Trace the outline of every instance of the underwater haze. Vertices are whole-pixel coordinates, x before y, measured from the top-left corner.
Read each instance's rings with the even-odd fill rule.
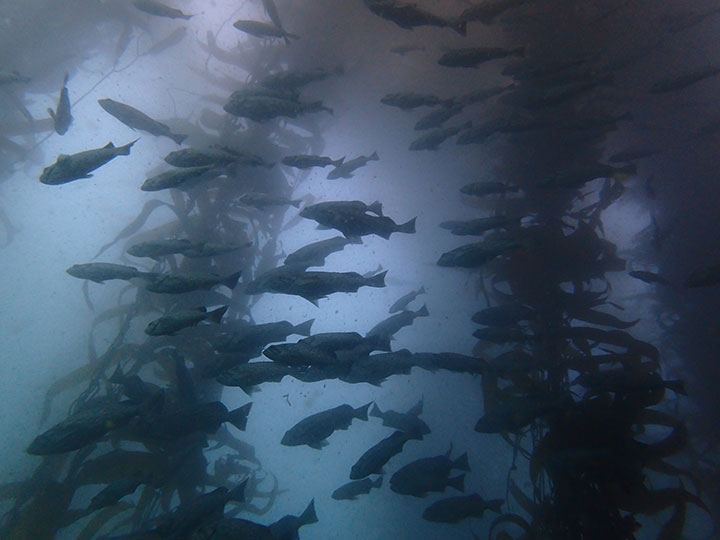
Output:
[[[12,0],[0,3],[0,391],[0,540],[91,539],[553,539],[716,539],[720,507],[720,407],[718,366],[720,287],[719,155],[720,9],[715,1],[537,0]]]

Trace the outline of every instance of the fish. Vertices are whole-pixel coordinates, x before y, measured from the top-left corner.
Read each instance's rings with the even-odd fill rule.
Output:
[[[362,204],[354,206],[343,201],[333,201],[306,206],[300,213],[301,217],[314,220],[322,227],[333,228],[343,233],[346,238],[355,238],[373,234],[388,239],[395,232],[399,233],[414,234],[416,217],[403,224],[398,224],[388,217],[379,215],[369,215],[370,207],[366,206],[366,210],[362,210]]]
[[[492,433],[515,432],[525,427],[536,419],[558,408],[559,400],[550,396],[528,396],[513,397],[503,400],[487,410],[475,425],[475,431],[482,433]]]
[[[462,36],[466,36],[466,21],[455,19],[447,19],[429,12],[413,3],[406,3],[398,1],[378,0],[364,0],[365,4],[371,12],[380,17],[394,23],[398,26],[404,29],[411,30],[415,27],[420,26],[432,26],[444,28],[451,28]]]
[[[68,77],[68,73],[65,74],[57,105],[55,111],[49,108],[47,110],[53,121],[55,132],[60,135],[64,135],[68,130],[72,122],[73,118],[71,114],[71,106],[67,87]]]
[[[10,84],[15,83],[28,83],[31,79],[22,75],[16,71],[10,71],[4,68],[0,68],[0,85]]]
[[[496,59],[500,59],[510,56],[524,57],[525,53],[525,47],[521,46],[513,49],[507,49],[496,47],[472,47],[456,49],[451,49],[444,53],[438,60],[438,64],[447,67],[476,67],[480,64]]]
[[[502,215],[493,216],[465,221],[446,221],[439,224],[441,228],[450,230],[452,234],[462,236],[479,236],[490,230],[518,225],[521,220],[518,218]]]
[[[324,156],[306,155],[292,155],[286,156],[280,162],[287,166],[304,170],[315,167],[326,167],[331,165],[336,168],[342,165],[345,159],[345,157],[335,160],[329,157]]]
[[[557,171],[546,177],[536,184],[539,188],[548,189],[558,188],[567,189],[573,189],[581,187],[585,184],[597,178],[610,178],[623,179],[630,175],[636,174],[638,167],[634,164],[630,164],[623,166],[612,166],[599,163],[593,164],[591,163],[586,165]]]
[[[375,152],[368,156],[360,156],[351,160],[347,161],[331,170],[325,178],[329,179],[348,178],[352,178],[354,171],[367,165],[371,161],[377,161],[380,159],[376,150]]]
[[[290,42],[289,38],[299,40],[300,36],[288,32],[281,27],[259,21],[238,19],[233,23],[233,27],[243,32],[259,38],[283,38],[288,46]]]
[[[409,375],[412,368],[417,365],[416,359],[408,350],[403,349],[398,351],[354,358],[350,366],[350,370],[339,374],[339,379],[345,382],[354,384],[359,383],[367,383],[379,386],[388,377],[395,375],[402,374]],[[411,435],[422,438],[422,434],[418,433],[414,433]]]
[[[222,337],[220,341],[214,344],[216,351],[224,353],[250,353],[263,348],[271,343],[284,341],[292,334],[304,336],[309,336],[315,319],[310,319],[302,323],[295,325],[287,321],[283,321],[252,325],[248,325]]]
[[[451,448],[446,454],[429,458],[422,458],[406,465],[393,474],[390,480],[390,489],[397,493],[419,497],[424,497],[428,492],[437,491],[443,491],[449,486],[464,492],[464,474],[450,479],[451,470],[457,470],[471,472],[466,452],[454,460],[450,459]]]
[[[186,20],[190,19],[194,15],[187,15],[177,9],[173,8],[155,0],[133,0],[132,4],[137,9],[151,15],[173,19],[179,18]]]
[[[642,281],[649,284],[656,283],[672,287],[672,283],[661,275],[654,272],[644,271],[631,271],[627,274],[634,278]]]
[[[262,210],[271,206],[286,206],[290,205],[299,208],[300,204],[303,200],[292,200],[285,197],[256,192],[252,193],[248,192],[239,197],[237,201],[244,205],[253,207]]]
[[[263,6],[267,14],[270,18],[272,22],[277,28],[282,30],[283,28],[277,8],[273,0],[262,0]]]
[[[530,307],[516,303],[510,303],[497,306],[489,307],[475,313],[472,317],[472,322],[486,326],[501,327],[514,325],[519,322],[533,320],[536,316],[536,311]]]
[[[402,311],[382,321],[376,325],[367,333],[367,337],[380,336],[384,336],[389,339],[393,336],[401,329],[412,324],[417,317],[427,317],[430,315],[426,305],[423,305],[417,312],[409,311]]]
[[[227,386],[240,387],[245,393],[249,394],[253,392],[257,386],[269,382],[281,382],[284,377],[289,376],[293,376],[297,373],[296,368],[272,362],[264,362],[241,363],[217,375],[216,380],[222,385]]]
[[[142,54],[141,56],[156,55],[180,43],[184,38],[187,32],[187,28],[181,27],[176,29],[164,38],[154,43],[146,50]]]
[[[213,169],[213,166],[201,166],[197,167],[189,167],[171,170],[158,174],[145,180],[140,189],[149,192],[181,187],[190,184],[194,185],[194,181],[199,180]]]
[[[301,527],[318,522],[313,498],[300,516],[287,515],[269,526],[272,536],[276,540],[298,540],[298,531]]]
[[[422,398],[415,406],[405,413],[401,413],[391,410],[386,410],[384,413],[375,403],[369,413],[369,416],[377,417],[382,419],[383,425],[407,433],[417,433],[424,435],[431,433],[429,426],[422,420],[418,417],[422,413],[423,402]]]
[[[531,337],[520,328],[506,326],[500,327],[493,326],[475,330],[472,335],[478,339],[490,342],[499,345],[510,343],[521,343],[526,341]]]
[[[318,299],[326,298],[330,294],[338,292],[357,292],[359,288],[365,286],[379,288],[385,287],[385,278],[387,271],[371,276],[367,278],[355,272],[328,272],[310,271],[300,272],[296,271],[290,274],[271,276],[271,279],[263,279],[263,276],[250,283],[246,289],[246,294],[259,294],[263,292],[269,292],[301,296],[318,307]]]
[[[304,71],[279,71],[267,76],[259,82],[262,87],[279,93],[284,94],[295,94],[301,88],[311,83],[324,80],[331,76],[344,74],[344,69],[340,66],[332,68],[315,68]]]
[[[412,142],[409,147],[409,151],[430,150],[437,150],[440,144],[449,138],[457,134],[461,131],[469,129],[472,127],[472,122],[469,121],[462,125],[436,129],[423,135]]]
[[[107,112],[124,124],[134,130],[140,130],[156,136],[163,136],[169,138],[179,145],[187,138],[187,135],[173,134],[168,126],[153,119],[137,109],[131,106],[108,98],[98,100],[99,105]]]
[[[320,450],[328,444],[327,440],[335,431],[348,429],[353,419],[368,421],[367,412],[372,402],[356,408],[346,404],[314,414],[300,421],[286,432],[280,443],[285,446],[295,446],[306,445],[311,448]]]
[[[373,480],[367,478],[361,479],[363,480],[352,481],[341,486],[332,493],[331,498],[335,500],[355,500],[360,495],[369,493],[374,488],[381,488],[383,479],[382,475]]]
[[[714,65],[708,65],[673,76],[663,79],[653,84],[649,90],[650,94],[659,94],[681,90],[690,86],[698,82],[714,76],[720,73],[720,66]]]
[[[48,185],[58,185],[67,183],[75,180],[89,178],[93,176],[91,172],[104,165],[119,155],[130,155],[130,149],[137,140],[116,148],[112,142],[101,148],[88,150],[72,155],[60,154],[54,164],[45,168],[39,178],[41,183]]]
[[[426,293],[424,286],[420,286],[422,287],[416,291],[412,291],[406,294],[401,297],[390,306],[389,311],[390,314],[403,310],[418,296]]]
[[[683,285],[687,288],[703,287],[717,285],[720,281],[720,264],[701,268],[699,268],[691,272],[691,273],[685,281]]]
[[[219,167],[228,165],[237,161],[238,157],[226,149],[217,147],[211,147],[206,149],[186,148],[171,152],[164,157],[165,162],[176,167],[188,168],[207,167]]]
[[[504,254],[509,251],[520,248],[521,245],[510,239],[505,240],[497,239],[496,240],[476,243],[467,244],[454,249],[441,255],[437,262],[438,266],[451,267],[474,268],[479,267]]]
[[[389,340],[378,337],[364,337],[356,332],[331,332],[327,333],[321,333],[312,335],[300,340],[299,343],[330,353],[337,354],[338,352],[345,351],[357,352],[363,354],[367,354],[375,350],[379,350],[390,351],[390,345]]]
[[[228,113],[234,116],[251,119],[257,122],[264,122],[279,117],[284,117],[295,118],[301,114],[324,111],[333,114],[333,109],[325,106],[322,101],[308,102],[301,102],[294,100],[265,96],[248,97],[238,99],[234,93],[222,108]]]
[[[200,290],[208,290],[217,285],[223,285],[230,289],[234,289],[241,275],[240,271],[225,277],[213,275],[197,274],[161,274],[150,281],[146,288],[149,292],[168,294],[176,294]]]
[[[447,103],[449,102],[431,94],[420,94],[412,92],[402,92],[400,93],[395,93],[387,94],[380,99],[380,102],[386,105],[399,108],[403,110],[411,110],[423,106],[435,106],[443,103]]]
[[[326,258],[333,253],[343,250],[350,242],[346,237],[339,236],[332,238],[312,243],[302,247],[288,255],[284,261],[284,265],[300,267],[304,269],[315,266],[324,266]]]
[[[459,19],[466,22],[478,21],[484,24],[489,25],[493,23],[497,17],[509,10],[517,8],[527,3],[530,0],[485,0],[466,9],[460,14]]]
[[[405,444],[410,440],[422,440],[422,435],[415,433],[410,434],[399,431],[395,432],[372,447],[361,456],[352,467],[349,476],[350,480],[359,480],[373,474],[382,474],[382,468],[390,459],[401,452]]]
[[[144,477],[140,471],[129,477],[120,478],[110,483],[96,495],[92,498],[88,507],[88,511],[91,512],[116,504],[122,498],[135,492],[140,485],[146,483],[149,479]]]
[[[495,194],[516,193],[520,191],[519,187],[515,185],[511,185],[495,181],[482,181],[464,185],[460,190],[461,193],[478,197],[482,197]]]
[[[152,279],[157,275],[153,273],[143,272],[134,267],[110,263],[88,263],[84,264],[76,264],[65,270],[68,274],[76,278],[89,280],[101,284],[109,280],[123,280],[128,281],[135,278],[141,278]]]
[[[151,407],[161,406],[163,399],[163,394],[159,393],[146,403],[138,403],[130,401],[115,401],[109,398],[101,398],[88,404],[67,418],[35,438],[26,450],[29,455],[49,455],[66,453],[86,446],[100,439],[110,431],[118,428],[130,422],[133,417],[137,416]]]
[[[600,371],[596,373],[582,373],[571,384],[578,384],[595,391],[619,393],[625,395],[636,393],[644,394],[650,392],[667,388],[680,395],[687,395],[683,380],[664,380],[658,373],[635,372],[622,368],[617,368]]]
[[[246,429],[248,416],[252,407],[252,402],[231,411],[222,403],[218,401],[213,402],[185,405],[171,412],[152,415],[144,415],[128,426],[127,431],[132,437],[142,441],[167,441],[178,440],[197,432],[212,434],[216,432],[224,422],[228,422],[241,431]]]
[[[207,242],[197,242],[192,244],[189,248],[182,251],[182,256],[189,258],[197,258],[212,257],[229,253],[251,246],[253,242],[249,241],[241,244],[222,244]]]
[[[433,522],[448,523],[456,523],[469,518],[481,518],[486,510],[490,510],[497,513],[501,512],[504,501],[500,499],[485,501],[478,493],[465,496],[451,497],[437,501],[424,510],[422,515],[423,519]]]
[[[149,323],[144,330],[147,335],[156,336],[169,335],[173,335],[182,329],[194,326],[203,321],[213,322],[219,324],[223,316],[227,310],[229,306],[223,306],[210,312],[204,307],[193,310],[181,310],[172,312],[160,318],[154,320]]]
[[[444,122],[459,114],[464,110],[464,106],[458,103],[452,103],[454,104],[449,104],[432,111],[417,121],[414,127],[415,130],[426,130],[440,127]]]

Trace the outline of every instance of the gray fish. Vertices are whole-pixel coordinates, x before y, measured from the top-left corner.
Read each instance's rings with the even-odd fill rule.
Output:
[[[203,321],[213,322],[219,324],[223,316],[227,310],[229,306],[223,306],[210,312],[204,307],[194,310],[184,310],[176,311],[150,322],[145,329],[145,333],[152,336],[173,335],[180,330],[196,325]]]
[[[455,19],[447,19],[427,11],[413,3],[404,3],[399,1],[377,0],[364,0],[366,6],[376,15],[392,22],[404,29],[411,30],[415,27],[420,26],[432,26],[444,28],[452,28],[462,36],[466,36],[466,21]]]
[[[333,228],[340,231],[348,238],[357,238],[367,235],[374,234],[383,238],[387,239],[394,233],[400,233],[411,234],[415,233],[415,225],[416,217],[403,224],[397,224],[387,216],[370,215],[358,207],[344,205],[341,200],[339,205],[332,202],[319,203],[305,207],[300,213],[301,217],[314,220],[322,227]]]
[[[71,106],[69,98],[69,94],[67,89],[68,73],[65,73],[63,84],[55,111],[49,108],[47,110],[53,120],[55,132],[60,135],[64,135],[68,130],[73,118],[71,114]]]
[[[389,309],[389,313],[395,313],[399,311],[404,310],[418,295],[427,293],[423,285],[421,288],[416,291],[412,291],[404,295],[394,302]]]
[[[275,6],[274,0],[262,0],[263,7],[273,23],[277,28],[282,30],[283,28],[276,5]]]
[[[135,492],[138,487],[146,481],[141,472],[130,477],[120,478],[112,482],[92,498],[88,507],[88,511],[91,512],[116,504],[122,498]]]
[[[293,334],[304,336],[309,336],[315,319],[310,319],[302,323],[295,325],[287,321],[274,322],[247,326],[225,336],[215,345],[216,351],[224,353],[248,353],[261,349],[271,343],[285,341],[287,337]]]
[[[359,383],[367,383],[379,386],[388,377],[401,374],[409,375],[412,368],[416,366],[417,362],[411,353],[406,348],[398,351],[354,358],[348,372],[341,373],[338,378],[345,382],[354,384]],[[422,435],[419,432],[414,434],[421,439]]]
[[[181,27],[176,29],[164,38],[156,42],[141,54],[142,56],[151,55],[156,55],[180,43],[184,38],[187,32],[187,28]]]
[[[322,81],[331,76],[336,75],[343,75],[344,69],[340,66],[333,68],[316,68],[305,71],[280,71],[264,78],[259,84],[263,87],[282,92],[294,92],[310,83]]]
[[[495,47],[473,47],[450,50],[442,55],[438,61],[438,64],[448,67],[476,67],[482,63],[496,59],[504,58],[508,56],[515,56],[524,57],[526,47],[522,46],[514,49],[507,49]]]
[[[128,254],[138,257],[142,257],[157,258],[162,256],[182,253],[186,250],[191,248],[193,244],[187,239],[162,239],[164,240],[150,241],[135,244],[126,250]]]
[[[233,26],[237,29],[243,32],[259,38],[283,38],[289,46],[289,38],[300,39],[300,36],[288,32],[281,27],[259,21],[251,20],[243,20],[241,19],[234,22]]]
[[[474,430],[481,433],[501,433],[506,431],[515,432],[523,428],[538,418],[557,408],[558,400],[545,396],[520,396],[503,400],[486,410],[484,416],[479,419]]]
[[[248,192],[239,197],[237,201],[242,204],[262,210],[268,207],[275,206],[285,206],[292,205],[298,209],[302,200],[292,200],[285,197],[256,192],[252,193]]]
[[[428,458],[424,458],[414,461],[403,467],[393,474],[390,480],[391,490],[397,493],[419,497],[424,497],[428,492],[443,491],[449,486],[464,492],[464,474],[450,479],[451,470],[470,471],[467,452],[453,461],[450,457],[451,449],[447,454]]]
[[[16,71],[10,71],[0,67],[0,85],[15,83],[28,83],[31,79],[27,77],[21,75]]]
[[[283,365],[273,362],[266,362],[241,363],[219,374],[216,380],[221,384],[227,386],[240,387],[245,393],[249,394],[253,392],[256,387],[264,383],[271,382],[280,382],[286,376],[295,374],[296,369],[292,367]]]
[[[171,139],[179,145],[188,137],[184,135],[173,134],[168,126],[153,119],[137,109],[124,103],[118,102],[108,98],[104,98],[97,101],[104,110],[124,124],[134,130],[140,130],[156,136],[163,136]]]
[[[331,332],[317,334],[302,339],[299,343],[305,344],[323,351],[336,354],[345,351],[357,352],[361,354],[367,354],[376,350],[391,351],[389,340],[378,338],[370,338],[364,337],[356,332]]]
[[[151,15],[173,19],[180,18],[186,20],[190,19],[193,15],[186,15],[181,11],[154,0],[133,0],[133,5],[139,10]]]
[[[720,66],[711,65],[702,67],[679,75],[666,78],[655,83],[649,90],[650,93],[657,94],[675,91],[683,89],[703,80],[714,76],[720,73]]]
[[[671,282],[662,276],[656,273],[647,271],[631,271],[627,273],[632,277],[640,280],[647,283],[656,283],[668,286],[672,286]]]
[[[104,147],[85,151],[71,155],[60,154],[55,163],[45,168],[40,177],[40,182],[49,185],[58,185],[85,178],[90,178],[94,175],[89,173],[102,166],[118,156],[130,154],[130,149],[137,140],[116,148],[111,141]]]
[[[358,480],[366,477],[372,474],[382,474],[382,468],[390,459],[402,451],[404,444],[410,440],[422,440],[422,436],[418,434],[410,434],[399,431],[395,432],[372,447],[363,454],[351,468],[350,477],[351,480]]]
[[[448,100],[444,100],[432,94],[420,94],[412,92],[402,92],[384,95],[380,100],[380,102],[386,105],[396,107],[405,110],[411,110],[423,106],[433,106],[448,102]]]
[[[348,178],[352,178],[353,174],[352,173],[359,168],[364,167],[368,162],[380,160],[378,154],[375,150],[370,156],[361,156],[345,162],[328,173],[329,174],[325,177],[329,179]]]
[[[281,161],[284,165],[300,169],[307,169],[315,167],[325,167],[331,165],[335,167],[338,167],[343,164],[345,157],[335,160],[331,159],[330,157],[309,155],[291,155],[283,158]]]
[[[366,422],[368,418],[367,412],[372,402],[358,408],[354,408],[346,404],[312,415],[300,421],[286,432],[281,441],[282,446],[296,446],[305,445],[318,450],[328,445],[327,440],[336,430],[347,430],[355,417]]]
[[[284,261],[285,265],[301,267],[305,269],[315,266],[324,266],[326,258],[331,254],[343,250],[345,246],[350,243],[349,239],[340,236],[312,243],[302,247],[287,256]]]
[[[251,241],[240,244],[221,244],[206,242],[199,242],[193,243],[191,247],[183,251],[182,255],[188,258],[196,258],[211,257],[225,254],[233,252],[239,249],[248,247],[252,245]]]
[[[426,305],[424,305],[417,312],[409,311],[402,311],[382,321],[373,327],[367,334],[368,337],[377,336],[383,336],[390,338],[396,334],[401,329],[412,324],[417,317],[426,317],[430,315]]]
[[[189,167],[180,169],[176,169],[164,172],[149,178],[145,180],[140,189],[144,191],[157,191],[166,189],[177,188],[186,184],[194,185],[193,181],[201,178],[207,173],[212,170],[213,166],[201,166],[199,167]]]
[[[294,118],[301,114],[324,111],[332,115],[333,111],[331,108],[324,106],[322,101],[310,102],[303,102],[266,96],[249,97],[240,99],[232,96],[223,109],[228,113],[239,117],[248,118],[257,122],[264,122],[279,117],[285,117]]]
[[[275,362],[280,364],[299,367],[310,366],[336,366],[341,363],[337,355],[332,352],[328,352],[313,346],[306,343],[299,342],[297,343],[285,343],[271,346],[264,350],[263,355]]]
[[[409,151],[430,150],[437,150],[440,144],[449,138],[459,133],[460,131],[470,129],[473,123],[469,121],[462,125],[436,129],[423,135],[412,142],[409,147]]]
[[[98,440],[110,431],[126,424],[133,418],[150,407],[161,405],[163,393],[159,393],[151,402],[138,404],[130,401],[117,402],[102,398],[79,410],[34,439],[28,448],[26,452],[33,455],[48,455],[65,453],[84,447]]]
[[[329,213],[345,213],[349,214],[354,213],[372,213],[378,216],[383,216],[382,205],[379,201],[375,201],[369,205],[361,201],[328,201],[326,202],[318,203],[312,206],[315,210]]]
[[[527,306],[514,303],[510,303],[498,306],[489,307],[475,313],[471,318],[474,323],[490,326],[499,327],[517,324],[518,322],[531,320],[535,318],[536,314],[535,310]]]
[[[85,264],[75,264],[66,270],[67,273],[76,278],[89,280],[98,283],[103,283],[108,280],[124,280],[128,281],[135,278],[152,278],[156,274],[143,272],[134,267],[110,263],[87,263]]]
[[[383,422],[383,426],[387,426],[407,433],[419,433],[423,435],[431,433],[429,426],[418,416],[422,411],[423,400],[421,399],[419,403],[407,412],[403,413],[387,409],[384,413],[375,403],[369,414],[371,416],[381,418]]]
[[[241,275],[241,271],[226,277],[198,274],[161,274],[153,279],[146,287],[148,291],[157,293],[174,294],[189,292],[199,290],[208,290],[214,286],[219,285],[223,285],[230,289],[234,289]]]
[[[490,230],[501,228],[505,228],[511,225],[516,225],[521,221],[517,218],[499,215],[465,221],[448,221],[440,223],[441,228],[450,230],[451,234],[463,236],[469,235],[474,236],[479,236]]]
[[[473,332],[473,336],[481,340],[487,341],[499,345],[503,345],[509,343],[521,343],[525,342],[529,339],[529,335],[524,332],[521,328],[504,326],[505,327],[491,327],[481,328]]]
[[[299,540],[298,531],[301,527],[318,522],[313,499],[300,516],[287,515],[269,526],[274,540]]]
[[[334,500],[355,500],[360,495],[369,493],[374,488],[381,488],[383,476],[378,476],[378,478],[374,481],[368,478],[347,483],[335,490],[331,496]]]
[[[268,292],[301,296],[318,307],[318,299],[326,298],[330,294],[338,292],[357,292],[359,288],[364,286],[380,288],[385,287],[384,277],[388,271],[366,278],[355,272],[332,272],[302,271],[296,268],[285,269],[281,267],[281,271],[272,271],[262,275],[249,284],[246,289],[246,294],[257,294]]]
[[[465,496],[451,497],[437,501],[431,505],[423,512],[422,517],[428,521],[446,523],[457,523],[465,519],[472,518],[481,518],[486,510],[491,510],[497,513],[501,512],[504,501],[501,499],[486,501],[477,493]]]
[[[480,181],[463,186],[460,190],[461,193],[474,196],[481,197],[493,194],[518,193],[520,188],[516,186],[494,181]]]
[[[291,86],[287,88],[281,87],[268,87],[261,85],[252,84],[245,86],[239,90],[232,91],[229,101],[241,101],[246,99],[268,97],[297,102],[299,99],[299,92]]]
[[[476,268],[487,263],[496,257],[502,255],[508,251],[522,247],[513,240],[505,240],[499,239],[497,240],[466,244],[443,254],[436,263],[440,266],[449,267]]]
[[[436,128],[441,126],[446,121],[462,112],[464,108],[464,106],[460,104],[451,104],[434,110],[419,120],[414,127],[415,130],[423,130]]]
[[[550,189],[556,188],[569,189],[573,189],[581,187],[585,184],[597,178],[607,178],[624,179],[631,175],[637,174],[637,165],[633,164],[629,164],[624,166],[615,166],[598,163],[591,163],[586,165],[557,171],[542,180],[536,184],[539,188]]]
[[[167,163],[176,167],[199,167],[214,166],[218,167],[228,165],[237,161],[237,156],[223,148],[215,147],[204,149],[186,148],[170,152],[164,159]]]

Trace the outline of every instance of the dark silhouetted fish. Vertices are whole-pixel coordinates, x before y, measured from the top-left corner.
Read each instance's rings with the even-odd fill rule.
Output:
[[[234,93],[223,108],[228,113],[239,117],[248,118],[257,122],[264,122],[279,117],[285,117],[294,118],[301,114],[324,111],[333,114],[333,110],[331,108],[324,106],[322,101],[311,102],[307,103],[298,101],[266,96],[261,96],[238,98]]]
[[[479,218],[466,221],[448,221],[440,223],[440,227],[451,231],[451,234],[464,236],[468,235],[475,236],[479,236],[490,230],[500,228],[504,228],[510,225],[516,225],[521,221],[517,218],[499,215],[483,218]]]
[[[292,205],[298,209],[302,200],[292,200],[285,197],[256,192],[252,193],[248,192],[237,198],[237,201],[244,205],[249,206],[262,210],[268,207],[275,206],[285,206]]]
[[[656,283],[668,286],[672,286],[672,283],[664,277],[656,273],[647,271],[631,271],[627,274],[634,278],[650,284]]]
[[[287,515],[269,526],[274,540],[298,540],[298,531],[301,527],[318,522],[313,499],[300,516]]]
[[[440,57],[438,64],[448,67],[477,67],[479,64],[496,59],[504,58],[508,56],[515,56],[524,57],[525,51],[525,46],[512,49],[507,49],[495,47],[474,47],[449,50]]]
[[[472,321],[478,324],[489,326],[500,327],[514,325],[521,321],[533,320],[536,314],[534,309],[520,304],[512,303],[497,306],[489,307],[475,313],[472,317]]]
[[[45,168],[40,177],[40,182],[49,185],[58,185],[67,183],[79,179],[90,178],[94,175],[88,174],[102,166],[118,156],[130,154],[130,149],[137,140],[116,148],[111,141],[104,147],[85,151],[71,155],[60,154],[55,163]]]
[[[193,15],[187,15],[177,9],[173,8],[155,0],[133,0],[133,5],[139,10],[151,15],[173,19],[180,18],[186,20],[190,19]]]
[[[355,500],[360,495],[369,493],[374,488],[380,488],[382,485],[382,476],[378,476],[374,481],[368,478],[347,483],[335,490],[331,496],[334,500]]]
[[[416,139],[410,144],[409,151],[430,150],[437,150],[440,144],[449,138],[459,133],[460,131],[470,129],[473,122],[469,121],[462,125],[436,129],[427,133]]]
[[[376,15],[392,22],[404,29],[411,30],[415,27],[420,26],[431,26],[452,28],[462,36],[466,36],[466,21],[455,19],[447,19],[431,13],[413,3],[406,3],[398,1],[378,0],[364,0],[366,6]]]
[[[156,136],[163,136],[171,139],[179,145],[184,141],[187,135],[181,135],[173,134],[168,126],[151,118],[144,113],[133,107],[126,104],[107,98],[98,100],[98,102],[104,110],[124,124],[134,130],[140,130]]]
[[[76,278],[89,280],[98,283],[103,283],[108,280],[124,280],[128,281],[135,278],[153,279],[157,274],[139,271],[134,267],[110,263],[88,263],[86,264],[75,264],[66,270],[67,273]]]
[[[382,321],[373,327],[367,334],[368,337],[378,336],[382,336],[389,339],[404,327],[412,325],[414,321],[417,317],[427,317],[430,315],[426,305],[423,305],[420,309],[415,312],[411,311],[402,311]]]
[[[326,258],[331,254],[343,250],[346,245],[351,242],[343,237],[335,237],[329,239],[316,242],[306,245],[287,256],[284,261],[285,265],[301,267],[305,269],[314,266],[324,266]]]
[[[460,190],[461,193],[474,196],[481,197],[494,194],[517,193],[520,188],[516,186],[494,181],[480,181],[463,186]]]
[[[383,412],[375,403],[369,413],[370,416],[381,418],[383,421],[383,425],[408,433],[419,433],[423,435],[429,434],[431,431],[429,427],[419,416],[422,412],[423,404],[422,398],[418,403],[405,413],[401,413],[391,410]]]
[[[355,417],[366,422],[368,418],[367,412],[371,402],[361,407],[354,408],[347,404],[314,414],[300,421],[286,432],[282,439],[281,444],[288,446],[306,445],[315,449],[321,449],[328,444],[326,439],[338,430],[347,430]]]
[[[466,496],[452,497],[440,500],[432,504],[423,512],[422,517],[428,521],[446,523],[457,523],[465,519],[472,518],[481,518],[487,509],[500,514],[504,501],[501,499],[486,501],[478,494],[472,494]]]
[[[67,87],[68,77],[67,72],[64,77],[63,84],[55,111],[49,108],[47,110],[53,120],[55,132],[60,135],[64,135],[68,130],[73,118],[71,114],[71,106]]]
[[[230,289],[234,289],[241,275],[241,271],[226,277],[198,274],[161,274],[154,278],[146,287],[147,290],[155,293],[174,294],[183,293],[198,290],[208,290],[217,285],[224,285]]]
[[[455,460],[449,458],[451,450],[445,455],[425,458],[414,461],[398,470],[390,479],[391,490],[397,493],[423,497],[429,492],[438,491],[442,492],[449,486],[464,492],[464,474],[453,478],[448,478],[452,470],[470,471],[467,453],[463,454]]]
[[[280,71],[264,78],[260,83],[262,87],[280,92],[294,92],[310,83],[321,81],[333,75],[342,75],[344,72],[343,68],[338,66],[334,68],[316,68],[305,71]]]
[[[300,39],[300,36],[288,32],[281,27],[259,21],[251,20],[243,20],[241,19],[234,22],[233,25],[236,29],[259,38],[282,38],[289,46],[289,38]]]
[[[316,221],[320,226],[337,229],[348,238],[358,238],[365,235],[375,234],[387,240],[393,232],[397,232],[411,234],[415,233],[415,218],[403,224],[399,225],[388,217],[376,215],[372,216],[365,212],[372,210],[361,210],[361,206],[343,205],[344,201],[319,203],[305,207],[300,213],[302,217]]]
[[[199,167],[190,167],[167,171],[146,179],[142,185],[140,190],[147,191],[157,191],[166,189],[177,188],[189,184],[193,185],[193,181],[197,180],[207,173],[212,170],[212,166],[201,166]]]
[[[402,92],[384,95],[380,100],[380,102],[386,105],[399,108],[403,110],[411,110],[423,106],[433,106],[448,102],[432,94],[420,94],[412,92]]]
[[[283,158],[281,161],[284,165],[300,169],[307,169],[315,167],[325,167],[331,165],[337,168],[344,163],[344,157],[337,160],[333,160],[329,157],[309,155],[291,155]]]
[[[485,264],[497,257],[511,250],[521,247],[521,245],[510,239],[495,239],[490,241],[468,244],[461,246],[443,254],[436,263],[440,266],[451,267],[476,268]]]
[[[401,297],[395,302],[390,306],[389,311],[391,314],[405,309],[418,295],[427,293],[423,285],[421,288],[416,291],[412,291]]]
[[[203,321],[213,322],[219,324],[223,316],[227,310],[229,306],[223,306],[208,313],[205,307],[194,310],[181,310],[172,312],[158,319],[151,321],[145,329],[145,333],[152,336],[173,335],[182,329],[194,326]]]
[[[379,157],[377,152],[373,152],[370,156],[360,156],[351,160],[346,161],[329,172],[326,178],[330,179],[349,178],[353,178],[353,172],[358,169],[365,166],[369,161],[378,161]]]
[[[422,435],[418,434],[410,434],[399,431],[395,432],[372,447],[362,455],[352,467],[350,474],[350,480],[358,480],[373,474],[381,474],[383,466],[393,457],[401,452],[405,443],[410,440],[422,440]]]

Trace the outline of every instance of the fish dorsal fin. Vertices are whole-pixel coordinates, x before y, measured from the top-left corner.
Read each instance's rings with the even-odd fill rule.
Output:
[[[71,157],[70,155],[66,154],[59,154],[57,158],[57,162],[60,163],[68,161]]]
[[[105,148],[103,149],[115,148],[114,144],[111,142],[110,142],[102,148]]]

